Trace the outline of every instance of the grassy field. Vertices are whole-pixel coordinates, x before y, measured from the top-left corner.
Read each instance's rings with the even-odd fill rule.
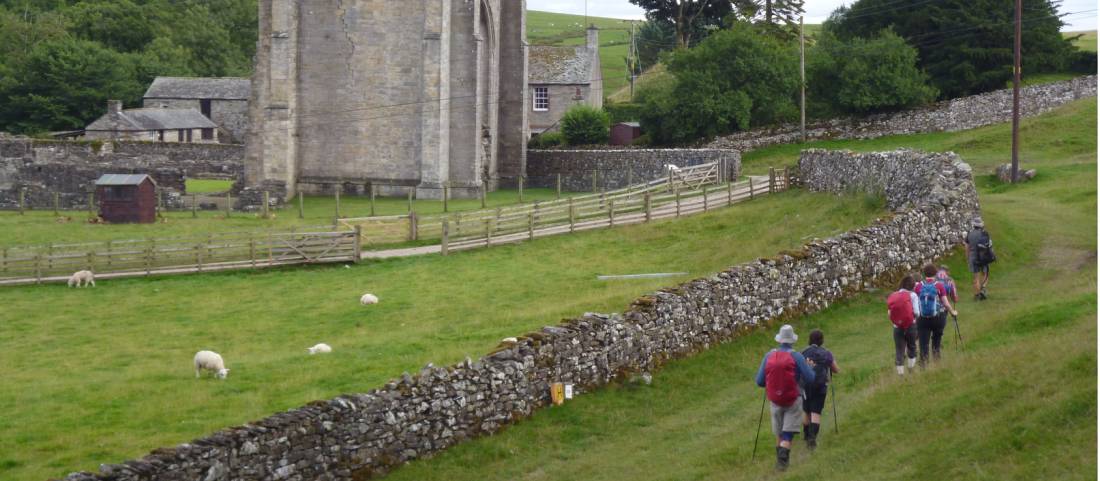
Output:
[[[630,37],[630,21],[620,19],[597,17],[587,17],[588,24],[595,24],[600,30],[599,34],[601,69],[604,82],[603,88],[605,97],[628,84],[628,70],[624,59],[628,56]],[[528,40],[531,45],[583,45],[586,40],[585,16],[535,11],[528,10],[526,20]]]
[[[304,219],[298,219],[296,200],[282,210],[275,211],[275,219],[264,219],[255,214],[234,212],[227,219],[222,211],[199,211],[194,219],[190,211],[173,211],[165,213],[166,222],[151,224],[90,224],[83,221],[87,216],[87,211],[72,211],[64,212],[72,221],[60,224],[51,210],[27,211],[23,216],[15,211],[0,211],[0,246],[69,243],[154,237],[175,237],[204,234],[212,232],[227,232],[271,230],[286,230],[291,228],[331,226],[335,212],[335,199],[330,196],[323,197],[307,196],[305,200]],[[341,216],[346,217],[369,216],[369,197],[342,196],[341,201]],[[375,208],[376,215],[393,215],[408,213],[407,198],[377,198]],[[514,190],[501,190],[488,194],[487,206],[502,206],[518,203],[518,193]],[[418,214],[440,213],[444,210],[440,200],[415,200],[414,208]],[[448,210],[452,212],[481,209],[478,199],[449,200]],[[525,202],[554,199],[554,189],[524,189]]]
[[[1067,37],[1075,37],[1081,35],[1073,42],[1076,46],[1083,50],[1095,52],[1097,51],[1097,31],[1093,30],[1089,31],[1063,32],[1063,35]]]
[[[699,277],[733,264],[801,245],[808,236],[829,236],[865,223],[883,211],[881,205],[859,197],[847,198],[793,191],[690,218],[545,239],[519,245],[456,254],[365,263],[348,269],[338,266],[99,282],[98,288],[77,290],[56,286],[5,288],[0,330],[0,478],[4,480],[39,480],[140,456],[154,448],[178,444],[223,428],[341,393],[365,391],[426,363],[448,364],[489,352],[499,339],[529,331],[587,311],[622,311],[634,297],[684,279],[660,279],[608,282],[595,280],[597,274],[684,271]],[[200,348],[222,352],[232,373],[227,381],[194,380],[190,358]],[[331,356],[306,357],[304,348],[325,341],[336,349]],[[377,293],[382,303],[368,310],[357,303],[362,292]]]
[[[966,132],[859,141],[819,143],[814,145],[869,150],[908,146],[956,150],[975,167],[985,217],[999,249],[987,302],[972,302],[961,254],[947,260],[963,286],[959,320],[966,347],[958,353],[948,340],[944,360],[926,371],[901,379],[892,372],[893,350],[881,292],[866,294],[794,323],[802,337],[818,326],[826,332],[826,345],[836,353],[842,372],[835,381],[840,433],[834,433],[832,415],[826,415],[820,449],[811,456],[797,440],[791,470],[781,477],[794,480],[945,480],[1028,479],[1095,480],[1097,468],[1096,387],[1097,297],[1096,100],[1076,102],[1043,117],[1025,120],[1022,132],[1024,158],[1041,173],[1033,182],[1019,186],[999,185],[987,173],[1007,155],[1008,127],[996,126]],[[763,353],[772,346],[773,328],[671,364],[654,375],[653,386],[614,386],[538,413],[501,434],[460,445],[430,460],[414,462],[390,475],[391,480],[592,480],[775,479],[773,441],[765,425],[756,462],[750,460],[762,393],[750,381]],[[750,164],[795,160],[796,147],[781,147],[753,154]]]
[[[186,179],[186,192],[190,194],[199,194],[220,193],[228,191],[232,187],[233,181],[229,180],[199,179]]]

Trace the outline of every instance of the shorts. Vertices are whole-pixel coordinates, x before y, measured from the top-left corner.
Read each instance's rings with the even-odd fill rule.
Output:
[[[811,387],[805,390],[805,398],[803,402],[803,409],[806,413],[821,414],[824,408],[826,398],[828,391],[828,385],[824,385],[819,388],[815,388]]]
[[[771,421],[773,433],[778,437],[783,432],[800,432],[802,428],[802,399],[800,396],[791,406],[779,406],[774,403],[769,403],[771,408]]]
[[[982,265],[977,263],[976,256],[970,255],[968,258],[968,263],[969,271],[972,273],[988,272],[988,264]]]

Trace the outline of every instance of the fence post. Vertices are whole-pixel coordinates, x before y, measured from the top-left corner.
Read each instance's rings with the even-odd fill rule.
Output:
[[[410,229],[409,232],[409,240],[414,241],[418,240],[418,222],[416,212],[411,210],[408,216]]]
[[[487,181],[483,181],[479,187],[479,197],[481,208],[484,209],[486,208],[487,185]]]
[[[534,201],[533,210],[533,215],[535,216],[536,220],[537,221],[542,219],[539,216],[539,201],[535,200],[537,201]]]
[[[52,271],[53,267],[53,244],[51,243],[47,245],[47,269]]]
[[[592,192],[594,193],[598,192],[598,181],[597,177],[598,173],[598,170],[594,169],[592,171]]]
[[[270,197],[269,192],[265,190],[263,193],[263,203],[264,201],[263,210],[263,219],[270,219],[269,205],[270,207]]]
[[[252,268],[255,269],[256,267],[255,242],[254,234],[250,232],[249,237],[249,254]]]
[[[675,193],[676,215],[678,218],[681,214],[681,200],[680,191],[677,187],[676,189],[674,189]]]
[[[94,250],[88,251],[87,256],[87,266],[86,266],[88,270],[94,272],[95,254]]]
[[[155,240],[150,239],[149,244],[146,248],[145,265],[146,263],[146,276],[149,276],[151,274],[151,270],[153,254],[155,247]]]
[[[35,271],[36,283],[41,284],[41,254],[35,254]]]
[[[734,189],[733,185],[734,183],[731,179],[727,184],[727,207],[732,205],[733,201]]]
[[[367,187],[369,191],[370,199],[370,216],[376,216],[375,204],[376,196],[376,192],[373,183],[367,183]]]
[[[192,216],[193,218],[197,218],[197,205],[196,194],[191,194],[191,210]]]
[[[776,187],[775,183],[776,179],[776,172],[774,167],[769,167],[769,181],[768,190],[769,194],[774,193]]]
[[[448,221],[445,217],[442,221],[441,233],[441,255],[446,256],[448,255],[449,247],[449,225]]]
[[[335,218],[341,218],[340,207],[340,194],[342,189],[342,185],[337,185],[334,190],[335,202]]]
[[[522,203],[524,202],[524,175],[520,175],[518,179],[518,190],[519,202]]]
[[[528,226],[529,240],[534,240],[534,214],[529,212],[528,217]]]
[[[298,215],[299,219],[304,219],[304,194],[300,189],[296,192],[298,199]]]
[[[268,249],[267,247],[268,253],[268,258],[269,266],[273,266],[274,262],[273,256],[274,240],[274,234],[270,231],[268,231],[267,239]]]
[[[54,191],[53,196],[53,204],[54,214],[55,216],[59,216],[59,193]]]
[[[574,201],[573,197],[568,197],[569,222],[569,229],[570,233],[573,233],[575,229],[575,214]]]
[[[361,226],[357,224],[354,229],[355,238],[354,247],[354,251],[355,255],[354,262],[359,263],[361,259],[362,248],[361,239]]]
[[[0,273],[7,273],[7,266],[8,248],[4,247],[0,249]]]
[[[645,222],[650,222],[652,217],[651,206],[651,195],[649,191],[645,191],[644,196]]]
[[[197,266],[198,272],[202,272],[203,262],[202,252],[203,250],[201,244],[197,243],[195,246],[195,259]]]
[[[789,190],[790,186],[790,182],[789,167],[784,167],[783,172],[783,180],[784,178],[783,189],[784,191]]]
[[[230,218],[231,214],[232,203],[231,198],[231,193],[227,191],[226,194],[226,199],[225,216],[226,218]]]
[[[709,208],[708,191],[707,185],[703,185],[702,188],[703,200],[704,212],[707,212]]]
[[[94,210],[94,191],[88,193],[87,200],[89,217],[95,217]]]
[[[449,182],[445,182],[443,186],[443,193],[442,197],[443,209],[444,212],[448,212],[448,208],[449,186]]]
[[[672,169],[667,169],[667,174],[668,178],[666,192],[669,191],[673,190],[673,173]]]
[[[413,205],[413,200],[414,198],[415,186],[408,191],[407,198],[407,212],[410,213],[414,212]]]
[[[627,174],[627,185],[628,193],[631,189],[630,188],[632,185],[632,178],[633,170],[632,165],[628,167]]]
[[[25,195],[26,189],[20,187],[18,200],[19,212],[20,215],[24,215],[25,205]]]
[[[614,226],[615,213],[614,212],[614,200],[612,199],[608,201],[609,226],[610,227]]]
[[[751,176],[749,176],[749,188],[750,200],[754,200],[754,187],[753,180]]]
[[[491,246],[491,219],[487,218],[483,220],[485,225],[484,228],[486,243],[487,248]]]
[[[560,200],[561,194],[561,173],[557,173],[556,176],[556,191],[555,198],[556,200]]]

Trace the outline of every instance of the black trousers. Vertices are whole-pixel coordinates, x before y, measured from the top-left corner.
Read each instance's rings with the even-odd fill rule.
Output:
[[[916,345],[917,343],[917,327],[915,323],[907,329],[903,330],[893,326],[893,336],[895,347],[895,366],[902,366],[906,357],[913,359],[917,357]]]
[[[920,317],[917,322],[917,326],[920,355],[920,361],[922,364],[926,363],[929,356],[929,342],[931,339],[931,353],[934,360],[939,360],[941,352],[941,348],[943,333],[946,326],[947,312],[943,312],[933,317]]]

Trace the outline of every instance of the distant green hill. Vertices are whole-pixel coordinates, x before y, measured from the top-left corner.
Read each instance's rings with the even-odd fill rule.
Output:
[[[1074,41],[1074,45],[1083,50],[1088,51],[1097,52],[1097,31],[1093,30],[1093,31],[1062,32],[1065,37],[1070,37],[1082,35]]]

